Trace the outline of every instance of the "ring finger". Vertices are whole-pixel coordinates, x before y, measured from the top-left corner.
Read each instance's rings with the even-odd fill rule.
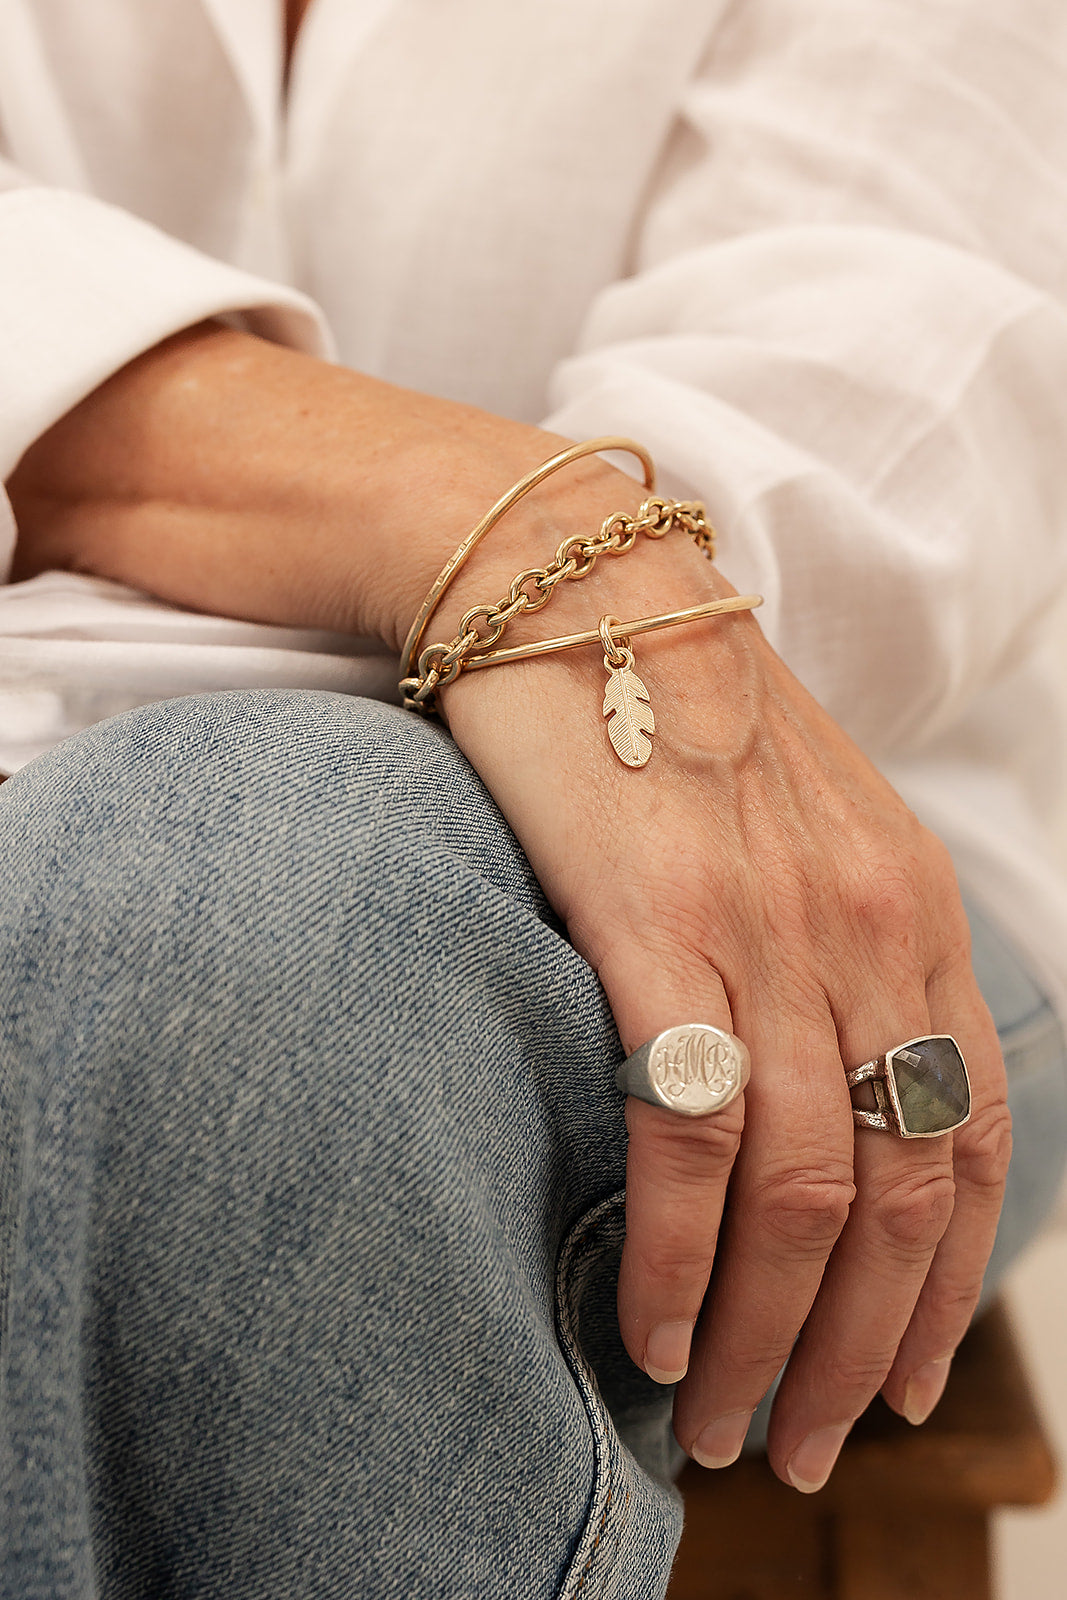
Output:
[[[847,1224],[829,1262],[815,1303],[792,1353],[774,1408],[767,1448],[776,1471],[797,1488],[809,1493],[824,1484],[850,1427],[884,1383],[928,1275],[935,1252],[951,1221],[955,1199],[951,1136],[905,1140],[891,1132],[857,1127],[855,1135],[855,1199]],[[880,1023],[877,1013],[841,1030],[842,1058],[851,1068],[909,1039],[930,1035],[930,1021],[919,1001],[905,1013],[889,1008]]]

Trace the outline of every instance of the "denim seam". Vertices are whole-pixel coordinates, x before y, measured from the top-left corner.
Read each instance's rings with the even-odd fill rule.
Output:
[[[586,1580],[592,1568],[614,1499],[614,1485],[612,1482],[589,1556],[578,1578],[573,1594],[576,1598],[581,1595],[585,1587]],[[630,1491],[628,1487],[624,1495],[621,1515],[625,1517],[630,1498]]]
[[[556,1311],[559,1343],[583,1401],[591,1429],[595,1460],[594,1484],[584,1530],[559,1593],[559,1600],[577,1600],[583,1592],[599,1550],[615,1498],[614,1461],[606,1415],[593,1371],[582,1356],[575,1325],[577,1296],[574,1292],[583,1258],[588,1258],[597,1233],[609,1215],[616,1214],[625,1197],[625,1190],[613,1193],[581,1217],[564,1242],[557,1267]],[[624,1516],[630,1498],[628,1490],[623,1501]]]

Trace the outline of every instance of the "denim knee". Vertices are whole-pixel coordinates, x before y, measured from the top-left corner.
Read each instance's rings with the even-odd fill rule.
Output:
[[[117,880],[135,873],[152,902],[174,891],[183,866],[203,871],[222,850],[228,852],[231,876],[248,883],[265,915],[299,884],[320,886],[323,899],[359,884],[373,896],[389,892],[388,875],[402,868],[414,879],[420,861],[428,877],[444,859],[476,867],[486,880],[543,905],[543,899],[521,852],[476,775],[440,728],[381,703],[320,692],[220,693],[161,702],[93,726],[33,763],[0,790],[7,849],[26,891],[46,863],[60,864],[81,892],[118,893]],[[138,906],[127,900],[123,911],[136,914]],[[447,893],[448,872],[436,892]]]
[[[129,1570],[104,1575],[131,1594],[164,1545],[176,1572],[211,1560],[265,1582],[264,1564],[327,1547],[304,1501],[312,1482],[323,1488],[323,1517],[345,1497],[344,1548],[384,1548],[400,1594],[407,1556],[419,1549],[400,1484],[438,1484],[443,1447],[462,1475],[473,1462],[509,1505],[522,1504],[533,1465],[540,1474],[536,1499],[564,1529],[585,1525],[594,1439],[553,1332],[554,1260],[567,1227],[622,1182],[625,1127],[609,1069],[618,1043],[599,984],[562,936],[516,843],[447,736],[392,709],[328,695],[221,695],[148,707],[88,731],[28,768],[0,791],[0,836],[11,870],[0,894],[0,985],[7,1014],[0,1107],[22,1148],[0,1149],[0,1194],[22,1209],[2,1251],[18,1312],[8,1355],[13,1441],[39,1464],[22,1478],[30,1531],[47,1480],[69,1483],[71,1547],[121,1552]],[[553,1569],[561,1554],[534,1524],[514,1537],[516,1566]],[[459,1571],[480,1572],[473,1527],[440,1535]],[[353,1576],[340,1560],[320,1593],[349,1592]]]
[[[11,869],[0,897],[0,994],[8,1019],[7,1044],[22,1066],[72,1093],[102,1073],[100,1093],[140,1103],[152,1078],[153,1116],[164,1115],[168,1093],[210,1117],[271,1080],[296,1115],[331,1115],[318,1094],[342,1096],[366,1129],[406,1122],[410,1150],[451,1136],[478,1145],[484,1171],[502,1174],[525,1146],[540,1153],[527,1174],[526,1197],[553,1235],[595,1196],[619,1186],[624,1156],[623,1108],[610,1079],[618,1039],[597,978],[569,946],[520,849],[480,782],[443,731],[386,705],[324,693],[217,694],[147,706],[86,731],[25,769],[0,790],[0,838]]]
[[[183,1009],[247,991],[251,1028],[288,1001],[312,1010],[316,990],[346,959],[365,990],[389,987],[400,997],[442,977],[458,930],[469,918],[470,899],[497,904],[501,916],[533,914],[556,926],[525,859],[477,777],[440,730],[380,703],[320,693],[214,695],[150,705],[89,729],[26,768],[0,790],[0,836],[10,873],[0,900],[0,936],[11,939],[4,975],[16,1012],[39,959],[72,997],[137,984],[150,1013],[158,1011],[146,989],[166,990],[168,1011],[155,1025],[175,1027]]]
[[[465,1011],[465,1038],[476,1025],[511,1045],[514,1060],[527,1060],[532,1017],[545,1061],[593,1044],[578,1021],[586,1016],[600,1053],[613,1032],[596,979],[568,946],[520,848],[476,775],[443,731],[393,707],[331,693],[218,694],[148,705],[85,731],[24,769],[0,789],[0,845],[9,868],[0,896],[0,985],[11,1026],[32,1054],[54,1055],[59,1035],[80,1055],[102,1039],[104,1053],[158,1053],[168,1040],[228,1031],[237,1056],[300,1050],[327,1018],[346,1023],[357,1055],[372,1032],[390,1044],[384,1072],[402,1055],[434,1061],[445,1088],[459,1093],[460,1064],[448,1019]]]

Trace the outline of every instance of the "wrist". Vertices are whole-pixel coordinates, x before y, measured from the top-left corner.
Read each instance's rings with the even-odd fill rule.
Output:
[[[593,454],[570,461],[530,488],[524,486],[537,469],[562,451],[586,448],[536,429],[518,426],[488,418],[496,437],[488,460],[467,452],[451,463],[456,479],[448,496],[437,496],[439,514],[406,542],[408,559],[400,564],[402,600],[394,612],[395,646],[404,645],[414,624],[411,647],[418,653],[428,646],[453,640],[471,610],[483,613],[473,627],[483,634],[490,625],[484,613],[507,608],[511,583],[525,573],[527,598],[533,598],[532,576],[543,574],[549,591],[530,613],[521,612],[506,622],[509,643],[539,633],[529,631],[534,611],[550,608],[554,617],[568,611],[564,598],[572,586],[561,574],[559,550],[570,543],[598,539],[603,522],[620,514],[633,515],[647,491],[641,484]],[[438,460],[430,465],[440,482],[447,476]],[[437,590],[442,568],[446,574],[443,589]],[[503,496],[508,509],[495,511]],[[511,495],[517,484],[522,492],[516,500]]]

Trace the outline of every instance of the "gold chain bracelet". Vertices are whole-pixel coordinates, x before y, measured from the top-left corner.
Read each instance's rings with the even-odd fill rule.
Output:
[[[401,653],[401,689],[408,704],[405,685],[415,675],[422,637],[444,594],[477,546],[503,516],[527,494],[551,475],[576,461],[592,454],[618,451],[636,456],[642,464],[645,488],[651,492],[655,489],[655,468],[649,453],[635,441],[619,436],[608,436],[574,444],[558,453],[525,475],[496,502],[451,556],[436,578],[411,625]],[[432,688],[414,703],[413,709],[432,709]]]
[[[416,672],[400,681],[405,706],[430,714],[435,708],[434,695],[499,641],[511,621],[517,616],[538,611],[550,601],[557,585],[563,581],[579,581],[590,573],[601,555],[619,556],[631,551],[640,534],[659,540],[676,527],[688,532],[711,559],[714,553],[714,533],[707,522],[703,506],[696,502],[676,502],[653,496],[646,499],[635,516],[616,512],[605,519],[593,540],[577,534],[561,542],[551,562],[543,567],[524,569],[513,578],[505,595],[495,604],[481,603],[467,610],[452,641],[427,645],[419,654]]]

